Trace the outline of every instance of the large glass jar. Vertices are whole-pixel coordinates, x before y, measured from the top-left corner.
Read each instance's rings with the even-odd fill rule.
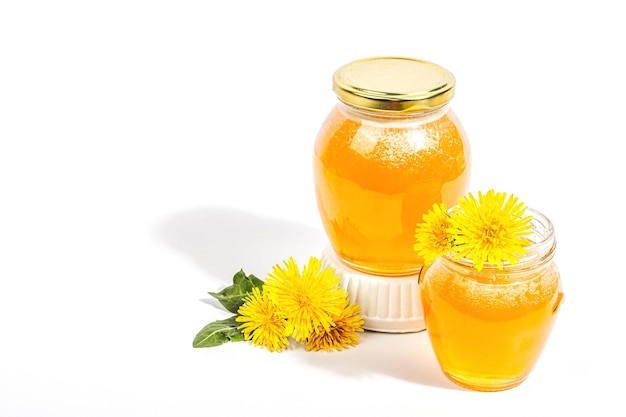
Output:
[[[356,61],[339,68],[333,76],[333,88],[338,100],[321,127],[314,146],[314,176],[317,201],[322,222],[333,249],[346,264],[364,273],[391,276],[416,274],[424,263],[413,250],[415,226],[434,203],[442,202],[451,207],[468,189],[470,173],[470,150],[465,131],[449,105],[454,94],[455,78],[449,71],[435,64],[417,59],[394,57],[375,57]]]
[[[446,376],[459,385],[478,391],[498,391],[512,388],[520,384],[527,378],[539,357],[550,334],[563,298],[563,294],[560,275],[554,259],[556,243],[553,225],[547,217],[536,211],[527,208],[526,214],[533,216],[532,225],[531,245],[526,247],[526,253],[516,265],[505,264],[501,270],[497,266],[485,265],[479,273],[469,260],[443,256],[435,260],[433,264],[422,269],[420,279],[420,289],[426,327],[431,343],[440,366]]]

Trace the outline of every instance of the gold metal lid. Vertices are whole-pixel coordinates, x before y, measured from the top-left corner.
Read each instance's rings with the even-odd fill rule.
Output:
[[[437,108],[444,105],[450,101],[454,94],[455,78],[449,71],[433,63],[417,59],[401,57],[375,57],[358,60],[340,67],[333,75],[333,90],[341,101],[349,105],[365,109],[396,112],[405,112]]]

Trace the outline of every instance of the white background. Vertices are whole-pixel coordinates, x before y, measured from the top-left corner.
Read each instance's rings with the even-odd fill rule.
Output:
[[[615,1],[335,1],[331,2],[223,1],[24,1],[0,2],[0,416],[52,416],[209,416],[258,413],[344,416],[499,416],[624,415],[624,266],[623,163],[625,74],[623,15]],[[229,285],[239,268],[264,278],[272,266],[293,255],[299,262],[320,254],[326,240],[318,217],[311,172],[312,148],[318,129],[336,99],[331,89],[332,72],[345,62],[376,55],[412,56],[436,62],[454,73],[458,85],[452,105],[468,133],[473,152],[471,191],[493,189],[513,193],[554,220],[558,242],[557,257],[567,296],[549,343],[530,378],[518,388],[500,393],[480,393],[457,388],[440,374],[426,334],[363,333],[359,346],[340,352],[306,352],[301,348],[274,354],[242,342],[206,349],[192,349],[193,336],[207,323],[230,316],[206,294]]]

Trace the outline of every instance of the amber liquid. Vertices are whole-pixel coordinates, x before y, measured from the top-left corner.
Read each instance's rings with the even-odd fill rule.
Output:
[[[315,146],[314,175],[319,212],[327,235],[335,251],[347,263],[355,268],[366,272],[385,275],[404,275],[418,272],[423,262],[413,250],[415,226],[434,203],[443,202],[450,206],[456,204],[459,197],[465,194],[469,185],[470,163],[469,147],[464,130],[451,110],[445,109],[419,123],[401,119],[365,119],[351,116],[344,106],[338,105],[331,111],[318,135]]]
[[[508,282],[505,274],[492,281],[493,275],[484,279],[469,278],[453,268],[448,268],[439,261],[424,270],[420,285],[424,316],[429,337],[438,361],[444,373],[455,383],[474,390],[487,391],[498,391],[512,388],[522,383],[528,376],[538,359],[551,332],[563,296],[558,270],[553,263]]]

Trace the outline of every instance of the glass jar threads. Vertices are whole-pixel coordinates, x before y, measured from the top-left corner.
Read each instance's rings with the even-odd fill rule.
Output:
[[[505,263],[500,270],[497,266],[487,264],[479,271],[466,258],[456,259],[454,255],[441,256],[421,271],[420,288],[426,328],[437,359],[444,374],[455,383],[470,389],[482,391],[499,391],[515,387],[527,378],[539,357],[550,334],[563,298],[561,279],[554,258],[556,247],[556,240],[552,224],[546,216],[528,208],[525,213],[532,215],[532,232],[527,237],[531,243],[515,265]]]
[[[431,62],[404,57],[376,57],[355,61],[338,68],[333,77],[333,89],[339,99],[320,128],[314,147],[314,183],[320,216],[331,246],[341,260],[351,267],[364,273],[387,276],[409,275],[418,273],[423,263],[413,250],[415,225],[434,203],[441,202],[451,205],[468,190],[470,172],[470,150],[465,131],[448,104],[454,95],[455,78],[449,71]]]

